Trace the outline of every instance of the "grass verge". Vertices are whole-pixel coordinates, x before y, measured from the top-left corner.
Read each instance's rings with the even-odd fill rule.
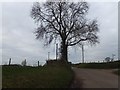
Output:
[[[53,66],[50,65],[46,66],[48,65],[41,67],[29,67],[25,66],[27,67],[17,66],[3,66],[2,69],[3,75],[2,75],[3,80],[2,85],[3,83],[3,88],[69,88],[69,86],[73,77],[73,73],[70,67],[65,65],[57,65]]]

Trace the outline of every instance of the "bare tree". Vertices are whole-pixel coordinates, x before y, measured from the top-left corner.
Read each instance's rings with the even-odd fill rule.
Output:
[[[60,39],[61,45],[61,59],[67,61],[68,59],[68,55],[67,57],[68,52],[68,48],[69,46],[73,46],[78,44],[84,41],[85,41],[91,44],[91,45],[95,44],[99,42],[97,32],[99,31],[97,22],[96,20],[92,20],[92,21],[87,20],[86,15],[88,12],[89,7],[87,2],[76,2],[78,3],[72,2],[64,2],[58,1],[60,2],[50,2],[40,3],[38,2],[34,3],[31,12],[31,17],[34,19],[38,26],[35,32],[36,36],[36,39],[45,39],[45,44],[48,45],[49,45],[53,40]]]
[[[111,57],[110,59],[110,57],[106,57],[105,60],[106,62],[110,62]]]

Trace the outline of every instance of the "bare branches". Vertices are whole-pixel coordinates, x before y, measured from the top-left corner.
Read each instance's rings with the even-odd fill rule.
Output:
[[[48,43],[51,43],[53,39],[57,37],[61,38],[61,41],[64,40],[66,45],[71,46],[75,45],[83,41],[86,41],[90,43],[94,44],[98,42],[98,38],[97,33],[99,29],[98,30],[98,25],[96,20],[91,21],[93,22],[88,22],[85,16],[88,12],[89,7],[87,2],[80,2],[76,3],[72,2],[47,2],[43,4],[41,4],[37,2],[38,3],[34,3],[31,12],[31,17],[37,22],[39,26],[36,30],[36,38],[39,39],[43,38],[48,39],[49,37]]]
[[[87,39],[88,38],[84,39],[80,39],[77,41],[73,43],[68,44],[68,46],[73,46],[81,42],[82,41],[86,41]]]
[[[87,22],[80,25],[74,25],[78,27],[75,28],[76,32],[73,31],[75,30],[70,30],[72,31],[68,33],[71,33],[68,35],[67,42],[68,46],[72,46],[77,44],[81,42],[81,41],[85,41],[91,43],[89,44],[94,44],[99,43],[98,37],[97,34],[98,30],[99,31],[97,22],[98,21],[94,20],[91,22],[87,23]]]
[[[93,45],[99,42],[97,33],[99,30],[98,25],[96,20],[91,21],[89,22],[85,17],[88,12],[89,7],[87,2],[80,2],[76,3],[72,2],[61,2],[61,0],[57,0],[60,2],[46,2],[41,4],[37,2],[38,3],[34,3],[31,12],[31,16],[38,25],[38,26],[35,32],[36,36],[36,39],[45,39],[45,45],[49,45],[53,40],[55,40],[59,38],[61,41],[61,59],[63,60],[67,60],[67,50],[68,46],[72,46],[80,44],[85,41],[86,42],[91,43],[89,44]]]

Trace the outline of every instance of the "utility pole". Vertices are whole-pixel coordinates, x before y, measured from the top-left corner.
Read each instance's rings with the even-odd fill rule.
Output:
[[[84,63],[84,47],[82,43],[82,63]]]
[[[58,43],[56,43],[56,59],[57,61],[58,51]]]

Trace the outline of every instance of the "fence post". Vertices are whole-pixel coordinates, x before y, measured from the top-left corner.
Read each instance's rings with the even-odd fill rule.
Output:
[[[9,60],[9,66],[11,63],[11,57]]]
[[[39,60],[38,62],[38,68],[39,66]]]

